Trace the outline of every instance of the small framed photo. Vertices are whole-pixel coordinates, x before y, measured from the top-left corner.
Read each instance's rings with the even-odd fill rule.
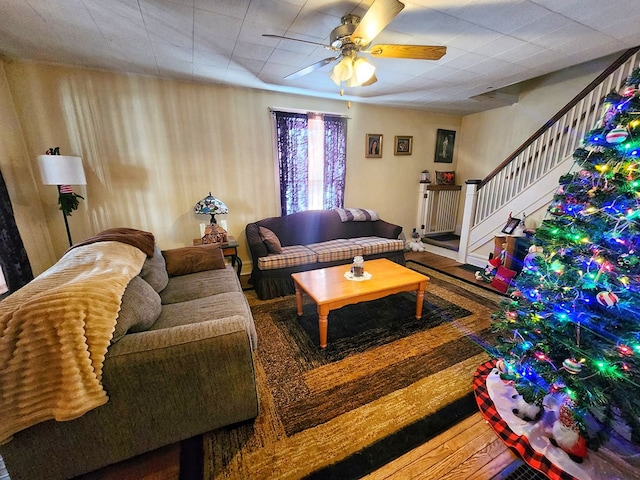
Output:
[[[521,220],[517,218],[511,217],[507,222],[503,229],[502,228],[502,233],[511,234],[515,231],[516,228],[519,224]]]
[[[395,136],[394,143],[394,155],[412,155],[412,136]]]
[[[382,146],[383,134],[366,134],[366,152],[365,157],[370,158],[382,158]]]
[[[439,129],[437,130],[436,149],[434,162],[443,163],[453,163],[453,155],[456,131]]]

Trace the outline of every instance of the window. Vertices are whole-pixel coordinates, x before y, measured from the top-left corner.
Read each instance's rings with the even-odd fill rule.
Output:
[[[346,118],[332,115],[309,114],[275,111],[277,157],[280,187],[281,215],[312,209],[330,209],[336,207],[343,207],[346,172]]]

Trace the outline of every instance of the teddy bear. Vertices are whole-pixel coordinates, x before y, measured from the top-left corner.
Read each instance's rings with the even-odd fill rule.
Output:
[[[406,245],[407,250],[410,250],[416,252],[425,252],[425,246],[420,237],[420,235],[414,227],[411,238]]]
[[[414,239],[412,238],[411,240],[407,242],[407,249],[416,252],[424,252],[425,250],[425,246],[423,242],[418,238],[419,239]]]

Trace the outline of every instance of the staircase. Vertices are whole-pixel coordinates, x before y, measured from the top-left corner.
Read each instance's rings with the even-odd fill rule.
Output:
[[[487,259],[486,253],[479,253],[480,249],[493,240],[494,235],[501,229],[510,212],[533,212],[549,204],[558,186],[557,179],[571,170],[574,164],[572,154],[579,145],[587,132],[593,128],[600,117],[602,100],[610,91],[618,91],[624,84],[626,79],[638,64],[640,46],[625,52],[610,66],[528,139],[483,180],[468,181],[464,192],[464,211],[458,252],[430,246],[429,251],[451,258],[456,258],[458,262],[484,266]]]

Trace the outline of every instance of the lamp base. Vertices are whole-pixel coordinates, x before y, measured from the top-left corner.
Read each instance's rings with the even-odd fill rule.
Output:
[[[221,243],[228,243],[228,236],[226,231],[221,227],[217,224],[210,224],[205,227],[205,232],[202,238],[202,244]]]

